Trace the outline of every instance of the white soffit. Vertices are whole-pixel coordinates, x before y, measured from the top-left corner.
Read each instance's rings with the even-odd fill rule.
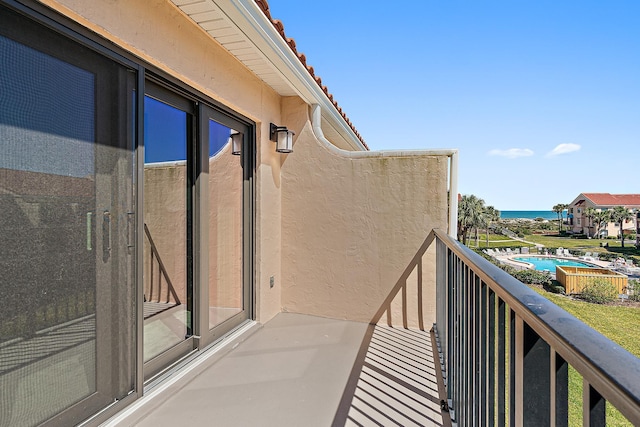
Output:
[[[320,104],[324,112],[323,117],[331,123],[331,127],[355,150],[367,150],[311,75],[254,0],[171,0],[178,8],[262,80],[282,96],[299,96],[309,104]]]
[[[279,73],[274,66],[266,57],[249,39],[245,34],[221,9],[213,0],[170,0],[188,16],[221,45],[239,60],[256,75],[282,96],[294,96],[298,94]]]

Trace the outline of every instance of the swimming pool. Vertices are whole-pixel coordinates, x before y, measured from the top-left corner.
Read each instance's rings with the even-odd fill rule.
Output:
[[[592,264],[579,261],[572,260],[559,258],[525,257],[515,257],[514,260],[529,263],[533,265],[535,270],[542,271],[547,270],[555,274],[555,267],[558,266],[585,267],[597,267]]]

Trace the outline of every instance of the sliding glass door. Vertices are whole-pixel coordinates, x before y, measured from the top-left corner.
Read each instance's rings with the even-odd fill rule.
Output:
[[[134,235],[133,172],[133,93],[135,72],[0,6],[0,212],[0,302],[0,426],[25,426],[51,423],[73,425],[133,392],[135,373]]]
[[[19,4],[10,7],[0,3],[0,247],[0,426],[75,425],[97,414],[101,417],[141,395],[144,383],[191,352],[206,347],[251,317],[255,151],[252,123],[179,84],[171,84],[137,64],[80,35]]]
[[[250,126],[221,111],[189,99],[151,81],[146,81],[144,111],[144,263],[143,270],[144,306],[143,357],[145,364],[145,379],[151,377],[199,346],[208,344],[249,318],[249,303],[251,248],[249,227],[252,212]]]
[[[193,147],[195,142],[193,128],[195,124],[193,112],[195,104],[151,82],[146,82],[144,109],[144,275],[144,338],[143,342],[144,360],[147,364],[146,375],[153,374],[185,353],[193,349],[193,345],[182,344],[193,335],[193,281],[191,208],[193,185]],[[159,358],[160,362],[153,364],[147,363],[164,354],[170,355]]]
[[[208,201],[205,226],[209,234],[207,249],[209,253],[208,266],[208,313],[209,317],[208,328],[212,330],[233,318],[245,312],[246,304],[243,281],[243,171],[242,145],[247,132],[242,124],[235,122],[211,109],[207,109],[208,154],[206,167],[208,172]],[[236,145],[234,154],[234,141]]]

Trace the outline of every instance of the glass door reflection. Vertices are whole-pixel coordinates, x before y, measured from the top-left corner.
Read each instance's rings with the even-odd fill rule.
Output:
[[[209,279],[209,328],[211,329],[244,311],[243,272],[243,173],[241,156],[231,155],[232,147],[231,135],[238,132],[214,120],[209,120]]]
[[[144,106],[145,153],[144,170],[144,340],[144,361],[147,362],[183,341],[191,335],[190,287],[187,260],[189,243],[187,238],[189,169],[187,165],[190,117],[187,112],[147,95]]]

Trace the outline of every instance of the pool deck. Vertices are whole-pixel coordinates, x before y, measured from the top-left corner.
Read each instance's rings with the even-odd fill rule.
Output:
[[[636,273],[631,273],[623,271],[618,271],[619,269],[613,266],[611,261],[596,260],[592,258],[585,259],[580,257],[572,256],[560,256],[553,254],[547,254],[549,255],[532,253],[528,254],[519,254],[508,254],[494,257],[499,261],[516,268],[521,269],[526,269],[531,264],[514,260],[514,258],[521,257],[529,257],[552,258],[583,262],[588,264],[592,264],[601,268],[606,268],[626,275],[631,279],[636,279],[640,278],[640,272]],[[555,270],[550,274],[555,277]]]
[[[588,259],[572,256],[562,256],[547,254],[549,255],[541,254],[531,253],[529,254],[512,254],[497,256],[496,259],[503,262],[508,265],[518,268],[528,268],[527,266],[531,264],[514,260],[514,258],[521,257],[534,257],[547,258],[564,259],[566,260],[583,262],[587,264],[592,264],[602,268],[609,268],[612,262],[607,261]],[[555,275],[555,272],[551,273]]]

